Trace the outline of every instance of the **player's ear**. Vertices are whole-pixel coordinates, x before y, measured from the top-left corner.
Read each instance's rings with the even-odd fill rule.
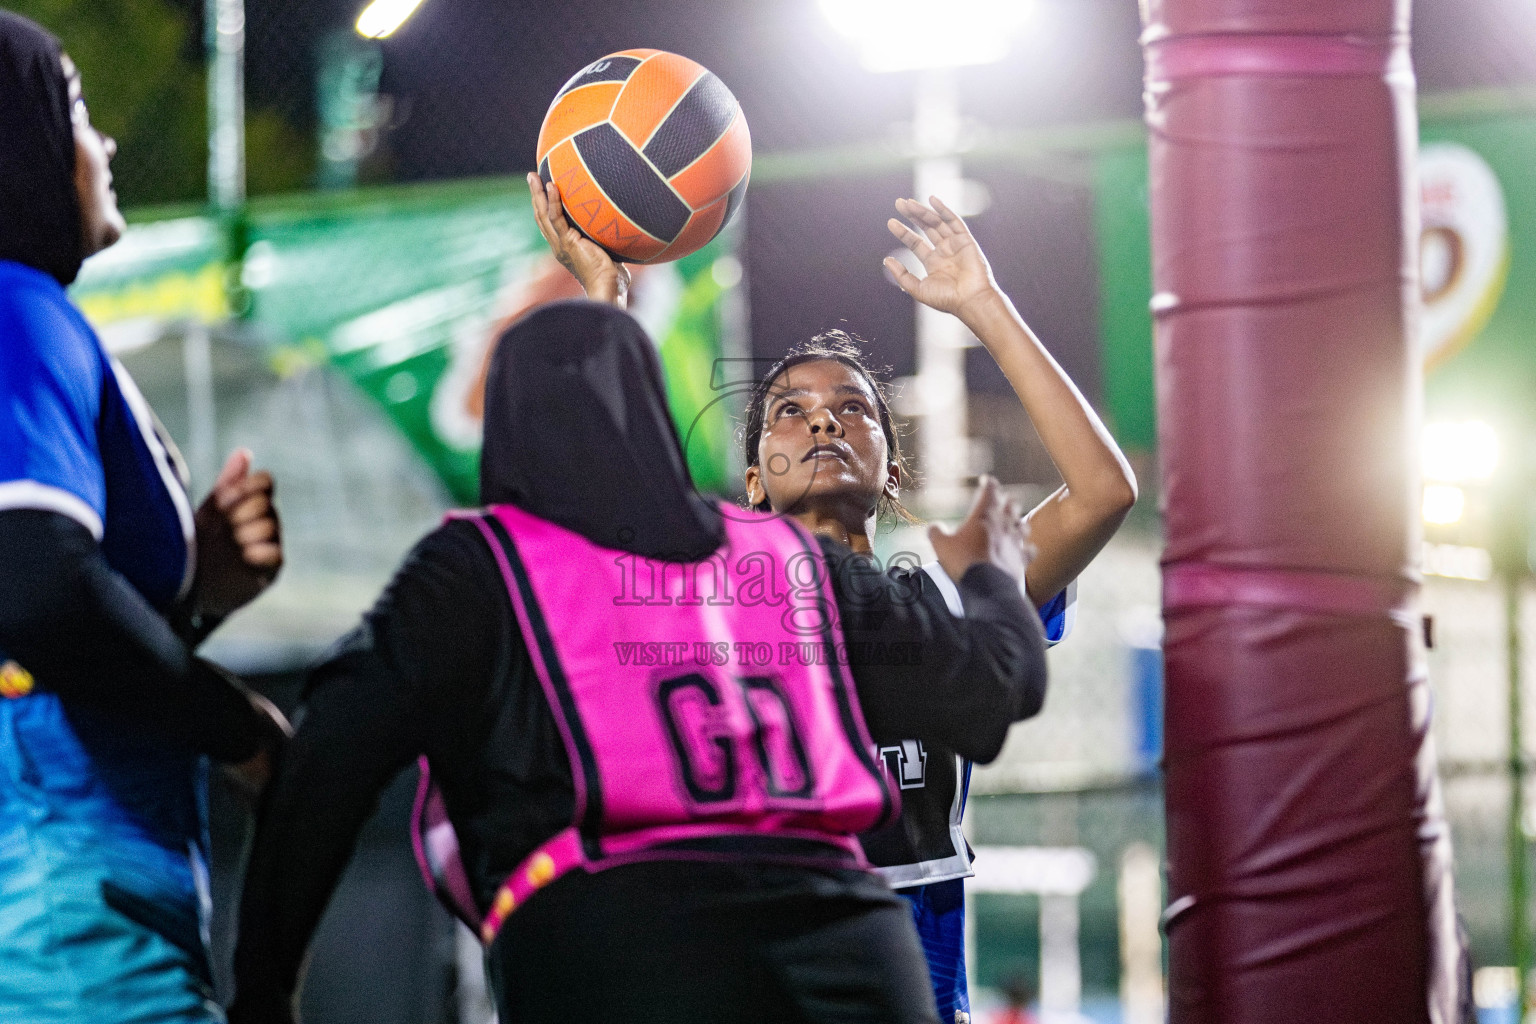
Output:
[[[753,465],[746,468],[744,475],[744,482],[748,505],[754,508],[761,504],[767,497],[762,485],[760,466]]]

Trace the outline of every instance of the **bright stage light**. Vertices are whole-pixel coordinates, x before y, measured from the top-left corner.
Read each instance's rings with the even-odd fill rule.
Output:
[[[398,29],[414,12],[424,0],[374,0],[359,16],[356,23],[356,31],[364,37],[378,39],[386,38]]]
[[[834,29],[859,44],[862,64],[869,71],[886,72],[975,65],[996,62],[1007,55],[1012,35],[1024,25],[1032,5],[1026,0],[949,0],[940,4],[931,0],[819,0],[822,13]]]
[[[1438,525],[1448,525],[1460,521],[1465,507],[1465,495],[1460,487],[1432,483],[1424,488],[1422,511],[1423,518],[1426,523]]]
[[[1448,483],[1486,482],[1492,477],[1499,461],[1499,446],[1497,434],[1488,423],[1476,421],[1429,423],[1424,426],[1422,442],[1422,467],[1425,480]]]

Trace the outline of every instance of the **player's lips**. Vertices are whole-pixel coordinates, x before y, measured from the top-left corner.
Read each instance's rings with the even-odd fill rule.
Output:
[[[802,462],[821,459],[829,459],[833,458],[847,462],[847,456],[841,445],[816,445],[802,457]]]

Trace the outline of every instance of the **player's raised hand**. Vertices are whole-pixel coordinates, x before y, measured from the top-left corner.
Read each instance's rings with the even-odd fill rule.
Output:
[[[273,501],[274,485],[270,472],[251,470],[251,452],[239,448],[229,456],[212,489],[196,513],[197,570],[193,596],[197,610],[206,615],[224,616],[252,600],[272,583],[283,563],[280,521]]]
[[[1014,501],[1003,495],[995,478],[983,475],[980,487],[967,518],[953,531],[937,524],[930,527],[929,538],[943,570],[957,583],[973,565],[984,563],[997,566],[1021,582],[1034,551],[1028,541],[1028,525]]]
[[[964,221],[934,195],[927,206],[913,199],[897,199],[896,210],[911,223],[895,218],[887,221],[890,232],[917,257],[926,272],[921,279],[894,257],[886,257],[884,264],[899,286],[916,300],[942,312],[961,315],[967,304],[983,300],[997,293],[997,286],[988,262]]]
[[[591,299],[610,303],[621,308],[626,306],[630,283],[630,274],[627,266],[614,260],[605,250],[578,231],[565,216],[557,186],[553,182],[545,183],[536,173],[528,173],[528,181],[536,223],[556,259],[575,276]]]

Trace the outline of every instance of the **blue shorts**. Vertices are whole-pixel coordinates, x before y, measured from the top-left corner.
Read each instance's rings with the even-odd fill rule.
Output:
[[[953,879],[946,881],[896,890],[910,905],[928,966],[941,1024],[954,1024],[957,1013],[970,1013],[966,976],[964,922],[964,879]]]
[[[165,830],[154,836],[133,825],[122,794],[145,778],[113,780],[102,772],[108,757],[60,728],[47,701],[0,700],[0,962],[0,1021],[10,1024],[220,1024],[225,1018],[215,1000],[205,941],[208,906],[205,861],[196,842],[177,843]],[[189,775],[184,781],[190,793],[196,782]]]

